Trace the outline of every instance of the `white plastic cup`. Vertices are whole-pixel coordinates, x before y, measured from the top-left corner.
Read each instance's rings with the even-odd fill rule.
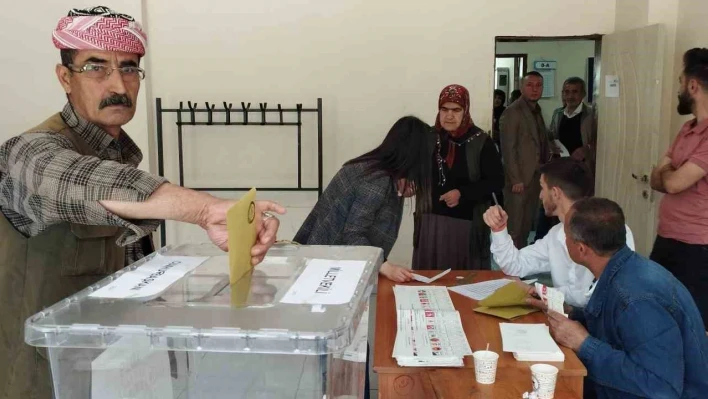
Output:
[[[497,353],[486,350],[480,350],[473,353],[475,372],[476,381],[481,384],[492,384],[495,382],[497,365],[499,356]]]
[[[537,394],[539,399],[553,399],[555,390],[558,371],[557,367],[547,364],[535,364],[530,367],[532,376],[533,389]]]

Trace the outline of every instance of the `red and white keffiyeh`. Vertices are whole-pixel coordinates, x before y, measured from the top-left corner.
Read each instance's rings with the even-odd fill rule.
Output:
[[[131,17],[124,14],[119,14],[105,7],[92,7],[94,8],[80,10],[76,9],[70,11],[67,17],[61,19],[53,33],[53,43],[59,49],[90,50],[117,51],[132,53],[144,56],[147,45],[147,37],[140,24]]]

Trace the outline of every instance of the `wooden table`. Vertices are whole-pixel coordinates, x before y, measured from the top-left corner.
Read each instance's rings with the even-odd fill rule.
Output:
[[[517,362],[511,353],[502,352],[502,342],[498,324],[506,320],[472,311],[478,305],[476,301],[450,291],[453,304],[460,314],[464,331],[473,351],[484,349],[489,342],[489,349],[500,354],[495,383],[491,385],[476,384],[473,357],[464,357],[464,368],[421,368],[399,367],[392,355],[397,329],[397,321],[393,288],[396,283],[380,276],[378,281],[373,369],[378,375],[380,399],[399,398],[415,399],[446,398],[521,398],[523,393],[532,390],[530,366],[538,362]],[[545,362],[559,368],[555,397],[559,399],[572,398],[582,398],[583,378],[588,372],[573,351],[565,347],[561,347],[565,355],[565,362]],[[501,278],[505,275],[498,271],[453,271],[432,284],[451,287],[457,284],[456,276],[466,276],[475,273],[472,283]],[[537,312],[514,320],[515,323],[546,323],[546,318],[543,313]],[[430,278],[440,271],[415,271]],[[422,285],[424,283],[414,282],[406,285]]]

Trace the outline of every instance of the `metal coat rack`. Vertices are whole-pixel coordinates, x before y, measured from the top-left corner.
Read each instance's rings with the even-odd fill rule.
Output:
[[[164,177],[163,118],[163,114],[173,113],[177,115],[177,132],[179,176],[179,185],[184,187],[183,130],[183,126],[295,126],[297,130],[297,187],[256,187],[260,191],[318,192],[318,198],[322,195],[323,187],[322,124],[322,98],[317,98],[317,108],[303,108],[303,104],[296,104],[295,108],[283,108],[281,104],[277,104],[277,108],[268,108],[268,103],[259,103],[258,108],[251,108],[251,103],[241,102],[241,108],[233,108],[233,103],[223,102],[223,108],[216,108],[216,104],[204,103],[205,107],[200,109],[197,102],[187,101],[187,108],[184,107],[184,102],[180,101],[179,108],[163,108],[161,98],[157,97],[156,101],[158,168],[159,175]],[[302,187],[302,113],[317,113],[317,119],[318,183],[317,187]],[[188,187],[197,191],[248,191],[251,187]],[[162,245],[166,244],[166,226],[164,220],[161,224],[161,233]],[[297,122],[284,122],[283,114],[296,114]],[[225,114],[224,122],[214,122],[213,117],[216,112]],[[249,121],[249,116],[252,112],[261,114],[260,121]],[[235,113],[241,113],[243,120],[232,122],[231,117]],[[267,121],[267,115],[278,113],[278,121]],[[206,113],[206,122],[202,119]]]

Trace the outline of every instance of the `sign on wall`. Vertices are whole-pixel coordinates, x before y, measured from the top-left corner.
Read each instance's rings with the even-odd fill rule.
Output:
[[[557,61],[542,61],[534,61],[534,69],[542,75],[544,80],[543,83],[543,89],[542,98],[551,98],[555,96],[555,78],[557,66]]]

